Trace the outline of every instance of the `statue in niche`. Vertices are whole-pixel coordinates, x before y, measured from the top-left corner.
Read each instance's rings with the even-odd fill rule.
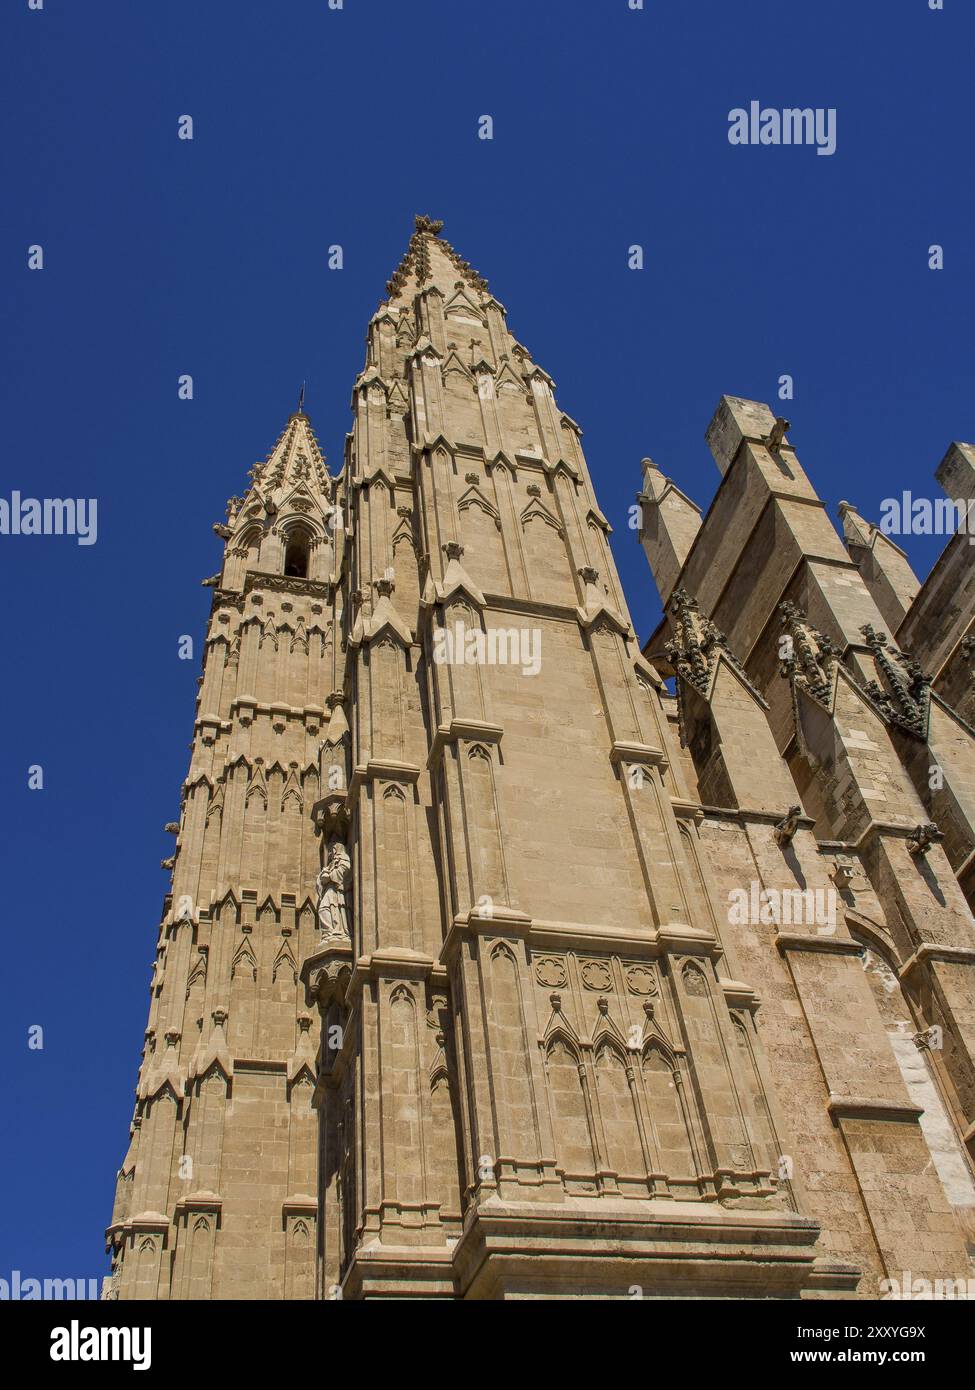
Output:
[[[316,883],[318,895],[318,919],[322,939],[333,938],[350,939],[348,900],[348,892],[351,881],[351,860],[345,845],[338,839],[333,839],[328,849],[324,865],[319,874]]]

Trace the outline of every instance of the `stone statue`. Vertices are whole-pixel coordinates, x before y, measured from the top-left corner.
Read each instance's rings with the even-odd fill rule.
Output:
[[[335,838],[329,847],[324,865],[317,878],[316,885],[318,896],[318,915],[320,931],[323,939],[337,937],[350,938],[348,904],[348,890],[351,880],[351,859],[343,843]]]

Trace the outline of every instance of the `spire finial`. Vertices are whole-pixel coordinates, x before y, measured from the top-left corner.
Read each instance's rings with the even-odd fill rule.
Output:
[[[415,222],[415,229],[417,233],[423,232],[438,236],[444,225],[443,219],[434,219],[426,215],[416,215],[414,220]]]
[[[305,382],[303,381],[300,388],[298,396],[297,413],[303,413],[303,408],[305,389]]]

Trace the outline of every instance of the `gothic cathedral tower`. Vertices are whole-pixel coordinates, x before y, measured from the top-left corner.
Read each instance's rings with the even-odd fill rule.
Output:
[[[295,413],[243,500],[232,498],[214,593],[193,743],[159,945],[131,1144],[121,1169],[112,1228],[113,1293],[120,1298],[625,1297],[635,1284],[650,1295],[790,1296],[844,1277],[817,1259],[818,1227],[788,1166],[754,1016],[758,1000],[723,941],[717,900],[661,700],[661,680],[639,652],[575,424],[556,404],[553,381],[509,331],[504,308],[428,217],[422,219],[371,323],[342,470],[329,475],[305,414]]]

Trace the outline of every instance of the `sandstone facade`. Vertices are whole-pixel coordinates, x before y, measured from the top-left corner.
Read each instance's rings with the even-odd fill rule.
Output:
[[[627,610],[575,422],[556,405],[552,380],[508,330],[505,309],[427,217],[422,219],[372,321],[342,468],[331,474],[301,408],[227,513],[194,734],[162,923],[130,1146],[118,1176],[109,1296],[139,1298],[873,1297],[888,1273],[967,1274],[975,1084],[975,925],[968,905],[975,739],[969,724],[967,554],[950,544],[941,574],[919,587],[902,557],[849,508],[845,550],[768,407],[725,398],[710,431],[724,479],[707,516],[647,461],[640,532],[668,615],[642,653]],[[840,894],[835,927],[728,909],[732,897],[801,888]],[[904,631],[931,681],[897,647]],[[948,461],[954,478],[969,457],[960,445]]]

